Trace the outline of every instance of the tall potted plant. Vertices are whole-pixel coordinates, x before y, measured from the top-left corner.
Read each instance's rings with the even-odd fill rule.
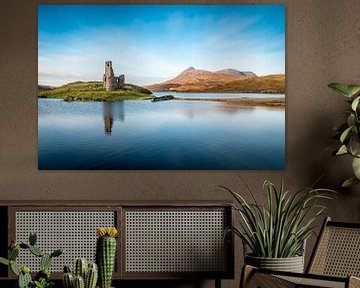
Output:
[[[296,272],[302,273],[304,268],[304,246],[305,242],[314,232],[316,219],[324,213],[326,207],[318,204],[318,200],[325,199],[331,199],[331,195],[334,191],[326,189],[305,188],[295,193],[285,190],[282,183],[280,189],[276,188],[274,184],[267,180],[263,183],[267,194],[267,202],[265,206],[260,204],[249,187],[244,182],[245,190],[252,201],[248,201],[238,193],[224,186],[219,186],[230,193],[234,198],[236,202],[233,207],[240,217],[239,226],[237,227],[233,226],[226,229],[226,233],[232,232],[242,240],[244,246],[251,252],[245,255],[245,263],[253,266],[272,270]]]
[[[339,145],[335,151],[334,150],[334,155],[338,156],[345,155],[350,155],[352,158],[352,168],[355,175],[343,182],[342,186],[345,187],[360,183],[360,109],[359,105],[360,99],[360,85],[346,85],[339,83],[332,83],[327,86],[329,87],[341,95],[346,97],[347,102],[351,105],[350,109],[346,112],[347,116],[346,121],[334,127],[334,131],[338,134],[336,135],[339,140]]]

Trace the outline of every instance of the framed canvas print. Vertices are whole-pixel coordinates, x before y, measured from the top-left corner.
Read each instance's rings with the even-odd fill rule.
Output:
[[[278,170],[285,167],[285,5],[38,5],[38,170]]]

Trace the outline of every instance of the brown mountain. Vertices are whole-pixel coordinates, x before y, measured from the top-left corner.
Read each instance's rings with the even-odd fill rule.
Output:
[[[196,69],[193,67],[189,67],[174,78],[161,83],[146,86],[146,88],[154,92],[161,91],[190,92],[242,92],[265,93],[284,93],[285,81],[285,75],[271,75],[258,77],[255,73],[248,71],[243,72],[233,69],[226,69],[214,72],[204,70]]]

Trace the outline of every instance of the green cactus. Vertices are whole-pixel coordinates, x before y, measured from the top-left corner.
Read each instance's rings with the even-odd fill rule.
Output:
[[[88,266],[88,270],[98,270],[98,268],[97,264],[93,262],[89,262]]]
[[[97,241],[96,256],[97,263],[99,270],[99,283],[101,288],[111,288],[112,276],[114,269],[116,254],[116,236],[117,232],[115,228],[111,227],[112,228],[99,228],[97,233],[100,236]],[[116,233],[114,233],[112,229],[115,229]]]
[[[95,288],[97,283],[98,275],[98,269],[95,263],[88,263],[87,258],[78,258],[74,263],[74,271],[72,274],[69,266],[64,266],[63,280],[63,284],[64,288],[77,288],[75,285],[75,279],[78,283],[76,284],[81,287],[82,284],[80,279],[81,277],[84,287],[82,288]]]
[[[55,250],[55,251],[51,253],[51,257],[57,257],[64,253],[64,250],[62,249],[59,249]]]
[[[85,284],[85,288],[95,288],[96,286],[97,281],[98,277],[98,267],[96,263],[89,263],[87,273],[86,271]]]
[[[45,269],[45,268],[49,269],[52,261],[52,258],[50,254],[44,253],[42,257],[41,258],[41,264],[40,262],[41,269]]]
[[[0,258],[0,263],[8,266],[10,263],[8,259],[1,257]]]
[[[13,260],[15,261],[19,254],[19,247],[17,244],[16,246],[8,251],[8,254],[9,260]]]
[[[19,247],[23,249],[29,249],[30,246],[28,244],[21,242],[20,244],[19,242]]]
[[[67,272],[65,273],[64,273],[62,278],[63,282],[63,287],[66,288],[73,288],[74,286],[74,277],[72,273],[71,272]]]
[[[72,287],[77,288],[85,288],[85,285],[84,280],[82,276],[77,275],[77,276],[74,277],[74,286]]]
[[[37,237],[36,233],[32,232],[31,232],[29,236],[29,243],[31,246],[35,246],[37,241]]]
[[[52,286],[53,282],[50,281],[50,273],[49,268],[51,264],[52,258],[59,256],[63,253],[63,249],[59,249],[50,254],[45,253],[35,246],[37,237],[35,233],[31,233],[29,237],[29,244],[23,242],[17,243],[15,241],[11,241],[8,253],[8,259],[0,257],[0,263],[9,266],[12,271],[18,278],[18,284],[19,288],[27,288],[31,287],[40,288],[48,288]],[[19,267],[16,262],[20,249],[29,250],[29,252],[38,257],[41,257],[41,264],[40,262],[41,270],[35,275],[35,281],[32,280],[29,267],[25,266]]]
[[[9,263],[11,269],[13,273],[17,276],[19,276],[20,272],[21,272],[20,268],[19,268],[14,260],[11,260]]]
[[[29,248],[28,248],[30,252],[34,255],[38,257],[42,257],[44,253],[44,252],[41,251],[38,247],[34,246],[29,246]]]
[[[22,270],[20,271],[26,274],[29,274],[30,272],[30,270],[28,266],[24,265],[25,266],[22,266],[20,270]]]
[[[28,267],[22,267],[20,274],[19,273],[18,284],[19,288],[28,288],[32,282],[32,280],[31,276],[29,272],[30,271]]]
[[[84,281],[86,274],[86,273],[88,266],[88,262],[86,258],[78,258],[75,262],[74,268],[74,272],[75,276],[81,276],[83,279]]]
[[[71,268],[70,267],[66,265],[65,267],[64,265],[63,272],[64,273],[71,273]]]

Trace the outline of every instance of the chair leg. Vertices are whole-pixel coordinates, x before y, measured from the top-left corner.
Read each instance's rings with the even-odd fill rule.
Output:
[[[239,288],[245,288],[249,285],[254,269],[255,268],[249,265],[244,265],[244,267],[242,269],[241,277],[240,281]]]

